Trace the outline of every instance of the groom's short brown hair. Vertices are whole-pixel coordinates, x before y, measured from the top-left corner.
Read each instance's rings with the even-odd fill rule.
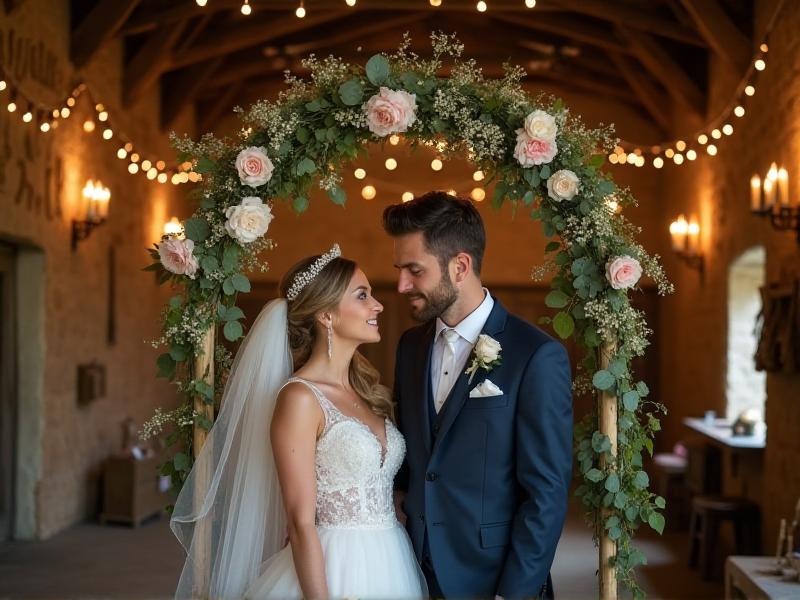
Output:
[[[458,252],[465,252],[472,257],[474,273],[480,274],[486,242],[485,228],[480,214],[469,200],[440,191],[431,191],[408,202],[388,206],[383,212],[383,225],[386,232],[394,237],[422,231],[425,247],[440,260],[439,261],[444,271],[448,263]]]

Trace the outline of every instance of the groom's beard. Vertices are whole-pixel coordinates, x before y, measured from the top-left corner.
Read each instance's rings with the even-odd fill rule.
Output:
[[[438,286],[428,294],[418,293],[412,293],[408,294],[411,299],[420,298],[424,300],[424,304],[418,308],[412,306],[411,311],[412,318],[419,322],[426,322],[434,318],[442,315],[456,301],[458,294],[456,289],[448,277],[443,276],[440,281]]]

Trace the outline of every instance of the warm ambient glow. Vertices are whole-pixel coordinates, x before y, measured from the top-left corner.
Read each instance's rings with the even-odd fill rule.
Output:
[[[164,235],[179,235],[183,232],[183,227],[181,223],[178,218],[173,216],[170,221],[164,224]]]
[[[86,211],[86,221],[92,221],[103,220],[107,218],[111,194],[109,189],[104,186],[101,181],[88,180],[82,192],[83,197],[87,200]]]

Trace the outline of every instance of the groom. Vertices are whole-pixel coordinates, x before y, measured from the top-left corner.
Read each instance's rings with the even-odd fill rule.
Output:
[[[384,229],[394,238],[394,261],[399,273],[398,291],[410,298],[412,316],[422,324],[405,332],[398,345],[394,386],[398,425],[408,443],[406,463],[395,481],[401,495],[408,531],[433,598],[511,598],[554,597],[549,573],[565,518],[571,474],[572,411],[570,366],[565,348],[539,329],[506,311],[481,283],[480,274],[485,245],[485,230],[480,214],[470,202],[441,192],[430,192],[409,202],[388,207],[383,214]]]

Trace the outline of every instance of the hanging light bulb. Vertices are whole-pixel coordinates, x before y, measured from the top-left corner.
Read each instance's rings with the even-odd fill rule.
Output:
[[[485,1],[481,0],[477,3],[477,7],[476,7],[479,12],[484,12],[486,11],[488,7]]]
[[[717,147],[713,144],[709,144],[706,149],[708,154],[714,157],[717,153]]]
[[[159,174],[157,178],[158,182],[163,184],[167,182],[168,178],[167,174],[163,172]]]
[[[170,182],[174,185],[178,185],[180,182],[179,178],[177,173],[175,174],[173,174],[170,180]]]
[[[397,167],[397,161],[393,158],[387,158],[385,162],[385,167],[386,169],[391,171],[396,169]]]
[[[244,0],[240,10],[243,15],[248,16],[252,13],[252,8],[249,3],[249,0]]]
[[[614,164],[618,164],[619,160],[617,154],[613,153],[608,156],[609,163]]]
[[[745,113],[745,110],[743,106],[739,105],[734,109],[734,113],[736,117],[743,117]]]
[[[443,167],[443,164],[441,160],[437,158],[433,159],[430,165],[432,170],[437,171],[441,171]]]
[[[361,180],[365,178],[366,176],[366,171],[362,168],[357,168],[354,172],[354,174],[355,178]]]
[[[672,148],[668,148],[665,152],[665,156],[668,158],[673,158],[675,152]]]
[[[478,202],[482,202],[485,198],[485,189],[477,187],[471,191],[470,196],[474,201]]]
[[[304,18],[306,15],[306,9],[305,11],[303,0],[301,0],[299,7],[296,9],[295,13],[298,19],[299,18]]]
[[[23,114],[22,119],[24,122],[28,123],[32,121],[33,117],[32,113],[31,111],[27,111],[27,112]]]
[[[113,131],[109,128],[108,128],[104,130],[102,135],[105,140],[110,140],[113,136]]]
[[[138,172],[139,168],[138,164],[134,163],[130,163],[128,166],[128,170],[130,174],[135,174]]]
[[[88,133],[90,133],[94,131],[96,125],[94,121],[89,119],[84,122],[83,126],[83,130]]]
[[[67,99],[66,103],[69,108],[74,107],[76,103],[76,99],[73,97],[71,97]]]
[[[345,3],[348,5],[346,6],[352,7],[356,5],[356,0],[345,0]]]
[[[367,200],[371,200],[375,198],[377,192],[375,187],[371,185],[367,185],[362,188],[361,193],[362,197]]]
[[[0,91],[4,91],[7,87],[7,82],[6,84],[5,80],[0,80]]]
[[[120,159],[125,159],[127,155],[127,150],[124,148],[119,148],[117,152],[117,157]]]
[[[447,191],[447,194],[452,196],[456,196],[457,194],[456,190],[452,189],[451,189]]]
[[[766,62],[762,59],[758,59],[754,62],[754,66],[756,70],[761,71],[765,70],[766,66]]]
[[[705,145],[708,141],[708,137],[706,134],[702,134],[698,136],[698,143],[702,144],[700,145]]]
[[[141,164],[141,168],[143,171],[147,171],[151,168],[152,164],[150,160],[145,159]]]
[[[158,173],[158,171],[153,167],[148,170],[146,175],[148,180],[153,180],[157,177]]]
[[[697,154],[695,150],[691,149],[689,150],[688,150],[686,154],[686,158],[691,161],[692,161],[696,160],[697,156]]]
[[[164,169],[166,165],[165,161],[161,160],[160,160],[156,162],[156,168],[160,171],[164,170]]]
[[[653,162],[653,166],[658,169],[662,168],[664,164],[664,162],[663,158],[659,156],[659,157],[654,158]]]
[[[61,118],[65,119],[69,117],[71,112],[69,108],[67,107],[63,107],[60,112],[60,114]]]
[[[47,132],[49,131],[51,127],[49,123],[45,121],[46,122],[41,123],[40,128],[41,131],[43,132]]]
[[[484,174],[482,170],[478,170],[473,173],[473,180],[477,182],[478,181],[482,181],[484,178]]]
[[[108,117],[108,112],[106,111],[100,111],[98,114],[98,120],[102,122],[103,122],[107,121]]]
[[[391,145],[398,145],[400,141],[400,137],[396,134],[394,134],[390,136],[389,141]]]
[[[734,129],[732,125],[730,124],[725,124],[722,129],[722,131],[724,134],[729,136],[733,134]]]
[[[525,0],[525,6],[528,8],[534,8],[536,5],[536,0]]]
[[[755,93],[755,88],[753,85],[749,85],[745,87],[745,94],[752,97]]]
[[[677,153],[673,156],[673,160],[676,165],[681,165],[684,161],[684,157],[681,153]]]
[[[12,101],[8,103],[7,107],[8,113],[12,113],[16,111],[17,107],[16,102]]]
[[[683,152],[686,148],[686,142],[682,140],[680,140],[676,142],[676,148],[679,152]]]
[[[429,0],[430,5],[434,7],[438,7],[441,6],[442,2],[442,0]]]
[[[127,152],[131,152],[133,149],[133,144],[129,142],[127,143],[126,143],[124,147]]]
[[[414,195],[412,191],[407,191],[403,193],[401,198],[403,202],[408,202],[414,199]]]
[[[715,139],[720,139],[722,136],[722,134],[720,130],[718,129],[714,129],[711,133],[711,137]]]
[[[201,7],[205,7],[207,3],[207,0],[196,0],[196,4]]]

